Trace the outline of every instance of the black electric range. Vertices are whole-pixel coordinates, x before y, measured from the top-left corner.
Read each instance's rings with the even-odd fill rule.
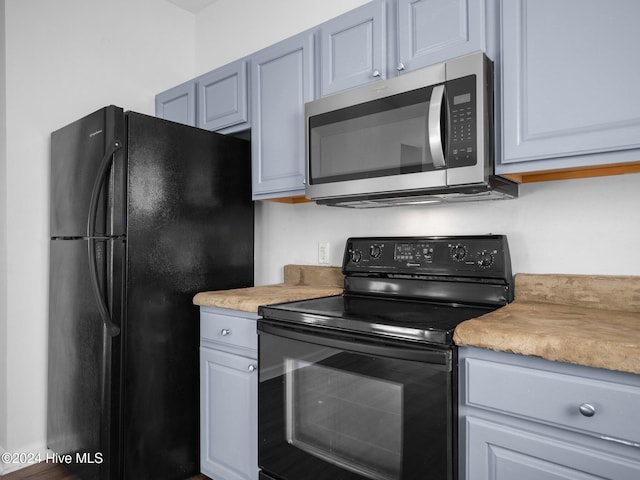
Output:
[[[511,266],[506,237],[498,235],[479,236],[352,238],[347,240],[342,268],[345,278],[343,295],[259,307],[258,324],[259,346],[258,425],[259,442],[258,455],[261,480],[416,480],[426,478],[457,480],[457,356],[452,334],[459,323],[488,313],[510,302],[513,297]]]

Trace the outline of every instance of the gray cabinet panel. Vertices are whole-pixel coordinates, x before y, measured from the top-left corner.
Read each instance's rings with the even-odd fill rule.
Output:
[[[485,0],[397,0],[397,24],[398,60],[396,68],[409,70],[444,61],[479,50],[487,51],[487,20],[491,23],[492,19],[486,19]],[[494,58],[490,51],[489,58]]]
[[[505,413],[561,426],[567,428],[628,441],[640,443],[640,426],[627,420],[635,416],[640,402],[640,388],[612,382],[608,382],[531,368],[473,359],[467,359],[465,367],[467,373],[466,394],[467,405],[498,410]],[[582,405],[592,405],[595,413],[588,418],[579,412]]]
[[[502,97],[503,165],[496,169],[500,174],[606,164],[637,160],[640,146],[640,89],[636,88],[640,69],[637,47],[640,43],[640,31],[637,27],[637,20],[640,16],[640,2],[633,0],[620,0],[613,3],[596,0],[568,0],[560,2],[552,0],[511,0],[502,2]]]
[[[196,114],[195,110],[196,104],[196,85],[195,81],[190,81],[183,84],[179,85],[157,95],[155,99],[155,115],[160,118],[192,126],[196,126]]]
[[[321,71],[320,94],[323,96],[373,81],[386,78],[386,5],[384,0],[376,0],[327,22],[320,26]]]
[[[200,348],[201,396],[201,471],[216,480],[258,480],[257,453],[257,360],[206,348]]]
[[[313,54],[314,34],[305,32],[259,52],[251,57],[251,97],[253,119],[252,132],[252,160],[253,198],[258,199],[299,195],[304,195],[304,103],[313,100],[314,83],[313,70]]]
[[[640,392],[640,376],[631,374],[548,361],[540,358],[462,346],[459,350],[460,377],[459,434],[461,480],[587,480],[596,479],[627,480],[640,478],[640,425],[635,420]],[[581,413],[579,407],[591,404],[595,412]]]
[[[238,353],[242,355],[252,356],[253,352],[257,351],[257,343],[256,322],[255,318],[248,318],[246,312],[228,313],[223,310],[222,312],[212,309],[202,308],[200,313],[201,321],[201,328],[200,332],[201,340],[201,344],[214,348],[223,349],[232,353]]]
[[[218,131],[228,127],[243,124],[248,128],[247,123],[249,119],[248,113],[247,64],[246,60],[240,60],[214,70],[198,78],[198,117],[197,126],[212,131]]]
[[[258,383],[256,314],[214,307],[200,307],[200,457],[202,473],[217,480],[258,480],[257,447],[257,389]]]
[[[524,431],[506,424],[497,423],[476,418],[466,418],[465,428],[469,446],[468,450],[465,479],[473,480],[593,480],[606,478],[612,480],[628,480],[639,478],[640,470],[640,461],[622,456],[618,457],[580,445],[532,432]]]

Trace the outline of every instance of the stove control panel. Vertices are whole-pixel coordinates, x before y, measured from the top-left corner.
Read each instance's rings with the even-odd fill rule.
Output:
[[[343,273],[400,275],[404,274],[508,278],[511,274],[510,259],[506,236],[500,235],[479,235],[481,236],[423,237],[350,238],[347,241],[343,263]]]

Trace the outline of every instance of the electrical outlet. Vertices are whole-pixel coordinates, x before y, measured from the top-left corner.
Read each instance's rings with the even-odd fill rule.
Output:
[[[320,264],[329,265],[330,243],[326,241],[322,241],[318,243],[318,263]]]

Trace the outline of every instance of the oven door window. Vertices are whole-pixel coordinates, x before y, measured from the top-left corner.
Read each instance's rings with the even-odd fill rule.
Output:
[[[259,427],[259,463],[264,472],[286,480],[298,480],[304,478],[354,480],[403,480],[423,478],[427,472],[430,478],[452,479],[453,459],[452,373],[449,365],[411,360],[364,351],[357,345],[336,347],[331,340],[316,338],[311,342],[261,332],[260,337]],[[437,352],[437,356],[446,362],[447,353]]]
[[[286,372],[285,422],[287,442],[296,447],[332,464],[377,480],[390,480],[399,478],[401,470],[402,448],[402,406],[403,388],[402,384],[358,373],[351,373],[332,360],[333,367],[326,366],[321,362],[313,363],[297,359],[285,358]]]

